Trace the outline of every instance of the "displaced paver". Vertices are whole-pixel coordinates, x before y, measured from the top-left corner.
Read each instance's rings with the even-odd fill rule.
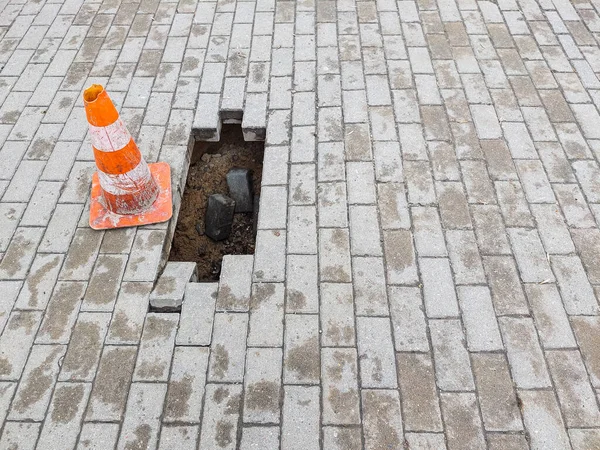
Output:
[[[531,449],[600,448],[600,111],[600,5],[596,1],[318,0],[179,0],[75,0],[52,2],[0,0],[0,448],[162,449],[329,450],[450,448]],[[240,120],[246,139],[266,141],[255,255],[226,256],[218,283],[195,283],[193,262],[165,265],[175,222],[100,232],[88,226],[90,182],[95,166],[81,94],[92,82],[105,85],[146,160],[170,163],[175,207],[179,207],[191,154],[190,137],[218,141],[222,121]]]

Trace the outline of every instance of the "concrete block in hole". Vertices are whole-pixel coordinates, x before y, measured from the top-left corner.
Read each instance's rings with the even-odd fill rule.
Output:
[[[214,194],[209,197],[208,202],[205,219],[205,232],[207,236],[216,241],[227,239],[231,233],[236,202],[232,199],[221,194]]]
[[[253,212],[253,188],[252,171],[244,168],[233,168],[226,175],[230,196],[235,200],[235,212]]]

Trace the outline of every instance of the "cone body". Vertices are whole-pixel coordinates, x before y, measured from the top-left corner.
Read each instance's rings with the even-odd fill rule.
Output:
[[[98,176],[106,208],[117,214],[137,214],[148,208],[157,198],[159,191],[158,185],[152,176],[148,166],[105,90],[100,86],[94,85],[84,93],[85,110],[90,129],[90,136],[98,172]]]
[[[90,226],[95,229],[117,228],[163,222],[171,218],[172,210],[170,171],[169,165],[163,162],[147,165],[106,91],[99,85],[93,85],[83,93],[86,116],[89,124],[91,142],[97,168],[92,180],[92,188],[90,206]]]

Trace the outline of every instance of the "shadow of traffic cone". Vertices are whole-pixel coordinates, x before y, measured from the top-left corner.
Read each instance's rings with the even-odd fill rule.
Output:
[[[102,86],[94,84],[83,92],[85,108],[95,160],[98,171],[93,175],[90,208],[90,226],[94,229],[108,229],[135,226],[163,222],[169,220],[172,215],[172,204],[170,174],[170,166],[164,162],[150,164],[146,163],[108,95]]]

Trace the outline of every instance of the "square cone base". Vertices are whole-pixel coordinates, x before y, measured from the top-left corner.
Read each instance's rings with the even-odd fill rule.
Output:
[[[164,222],[171,219],[173,210],[172,205],[170,166],[165,162],[160,162],[158,163],[148,164],[151,173],[159,187],[159,195],[152,205],[145,211],[141,213],[128,215],[122,215],[113,213],[105,207],[97,172],[93,174],[90,207],[90,228],[97,230],[131,227],[150,224]]]

